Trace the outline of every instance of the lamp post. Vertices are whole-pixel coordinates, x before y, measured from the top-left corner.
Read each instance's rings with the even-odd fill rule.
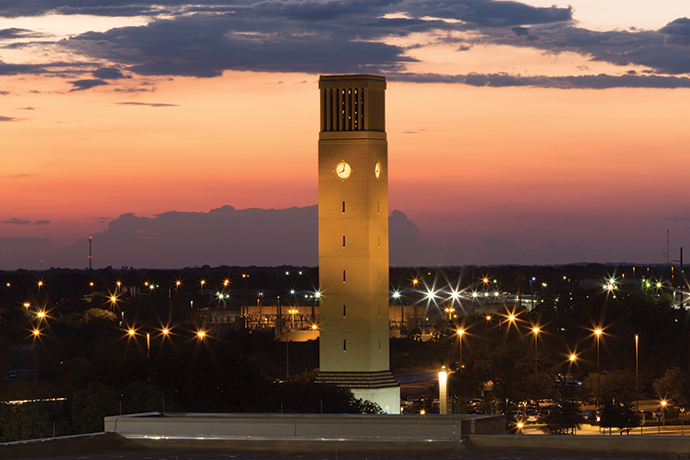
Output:
[[[34,392],[35,396],[38,396],[37,385],[37,346],[36,341],[40,336],[40,329],[34,328],[32,332],[33,337],[34,359]]]
[[[532,331],[534,335],[535,358],[535,376],[537,375],[538,371],[538,358],[537,353],[538,335],[540,331],[540,327],[534,326],[536,327],[533,327]]]
[[[459,329],[457,332],[457,333],[459,337],[459,341],[460,361],[460,368],[462,368],[462,351],[463,335],[465,334],[465,330],[463,329]]]
[[[636,375],[636,412],[639,416],[639,337],[636,333],[635,338],[635,353]]]
[[[286,328],[286,381],[289,381],[289,374],[290,376],[289,369],[289,334],[290,330]],[[294,323],[294,319],[293,322]],[[294,324],[293,325],[294,328]]]
[[[415,278],[412,280],[414,297],[413,302],[413,315],[414,315],[412,327],[414,329],[418,327],[417,324],[417,287],[419,282],[419,278]]]
[[[396,301],[400,301],[401,311],[401,315],[400,326],[401,330],[404,326],[404,306],[401,300],[401,296],[400,292],[396,290],[392,293],[393,300],[394,305]]]
[[[599,328],[594,331],[596,337],[597,359],[597,390],[596,407],[599,408],[600,404],[600,357],[599,346],[600,336],[603,331]]]
[[[535,276],[534,278],[533,276],[530,281],[531,295],[531,307],[530,311],[533,311],[534,309],[534,285],[533,285],[536,280]]]

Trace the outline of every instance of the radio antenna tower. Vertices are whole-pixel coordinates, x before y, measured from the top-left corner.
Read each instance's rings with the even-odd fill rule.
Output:
[[[92,270],[92,236],[90,236],[89,239],[89,253],[88,257],[89,263],[89,270]]]

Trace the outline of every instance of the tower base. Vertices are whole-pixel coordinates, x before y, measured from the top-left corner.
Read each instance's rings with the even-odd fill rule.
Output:
[[[322,383],[335,385],[341,387],[350,389],[356,398],[370,401],[376,403],[380,406],[384,413],[391,414],[400,414],[400,387],[390,371],[367,372],[341,372],[325,371],[318,374],[316,378],[316,383]]]
[[[396,387],[394,388],[372,389],[352,389],[354,396],[359,399],[368,400],[376,403],[380,406],[384,413],[391,414],[400,414],[400,410],[401,406],[400,401],[400,387]]]

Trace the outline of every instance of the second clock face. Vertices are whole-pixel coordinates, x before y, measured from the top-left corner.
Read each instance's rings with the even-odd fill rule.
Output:
[[[343,161],[339,162],[336,166],[335,172],[338,177],[342,179],[347,179],[350,175],[352,171],[351,167],[347,162]]]
[[[375,175],[377,179],[379,179],[381,174],[382,168],[382,167],[380,162],[377,162],[375,166]]]

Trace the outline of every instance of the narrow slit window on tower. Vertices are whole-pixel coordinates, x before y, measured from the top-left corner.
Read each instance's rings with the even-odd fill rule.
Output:
[[[345,319],[346,315],[346,305],[343,305],[343,316]]]
[[[379,268],[377,275],[378,273],[378,281],[380,284],[381,280],[381,272]]]
[[[380,235],[379,234],[377,241],[378,247],[380,250],[381,243],[380,239]]]
[[[347,282],[346,281],[346,270],[343,270],[343,283]]]
[[[343,350],[345,353],[346,349],[346,341],[344,338],[343,343]]]
[[[380,202],[377,202],[377,213],[380,214]]]
[[[344,215],[345,211],[345,201],[342,201],[342,212]]]
[[[343,249],[346,245],[346,240],[345,235],[343,235],[342,239],[342,243]]]
[[[381,351],[381,339],[378,339],[378,350]]]
[[[381,317],[381,307],[379,303],[378,306],[378,317]]]

